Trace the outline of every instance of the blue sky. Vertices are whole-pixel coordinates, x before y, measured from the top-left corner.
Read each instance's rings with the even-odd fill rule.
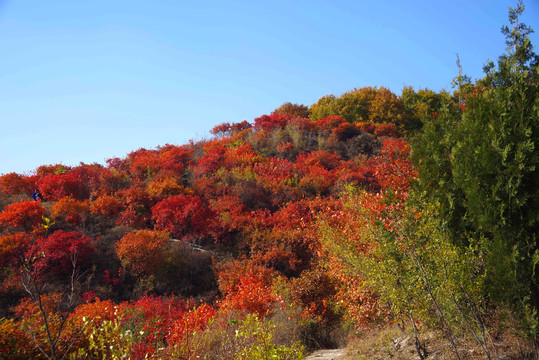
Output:
[[[494,60],[506,50],[500,27],[507,22],[507,9],[517,1],[478,0],[454,1],[385,0],[375,1],[292,1],[165,1],[0,0],[0,173],[31,171],[44,164],[104,163],[105,159],[126,154],[141,147],[152,148],[166,144],[179,144],[208,137],[212,127],[223,122],[253,121],[255,117],[268,113],[286,101],[308,105],[327,94],[339,95],[358,86],[386,86],[399,95],[404,85],[435,90],[451,89],[450,82],[457,72],[455,61],[458,52],[465,72],[473,78],[482,77],[482,66],[488,58]],[[522,21],[539,31],[539,2],[528,0]],[[537,44],[535,33],[531,40]]]

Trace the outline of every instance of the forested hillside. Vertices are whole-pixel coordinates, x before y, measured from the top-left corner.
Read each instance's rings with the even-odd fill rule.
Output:
[[[213,127],[211,139],[133,151],[124,158],[108,158],[107,164],[43,165],[30,174],[8,173],[0,177],[0,359],[302,359],[308,350],[343,345],[347,338],[387,324],[397,324],[413,338],[417,357],[427,358],[430,350],[424,334],[434,331],[446,342],[454,358],[497,358],[499,338],[508,334],[519,340],[519,348],[511,356],[538,358],[539,258],[537,239],[539,200],[539,135],[538,58],[528,37],[531,30],[517,20],[524,7],[510,11],[510,25],[504,28],[509,52],[485,67],[485,77],[473,82],[459,72],[453,93],[405,87],[400,96],[383,87],[361,87],[338,96],[326,95],[310,106],[287,103],[251,122],[223,123]],[[475,344],[476,354],[462,350],[465,342]]]

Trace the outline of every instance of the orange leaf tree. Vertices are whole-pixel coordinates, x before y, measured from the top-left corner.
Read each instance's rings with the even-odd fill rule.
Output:
[[[42,207],[41,202],[31,201],[20,201],[22,202],[13,203],[6,206],[0,214],[0,226],[15,228],[22,228],[28,230],[39,227],[42,222],[42,217],[45,213],[45,209]]]
[[[132,233],[125,234],[116,244],[116,253],[124,266],[130,269],[137,275],[152,275],[164,262],[165,247],[170,240],[169,233],[162,231],[144,230],[140,230]]]
[[[64,197],[59,200],[53,205],[51,213],[52,218],[64,217],[67,222],[73,225],[79,225],[82,219],[87,217],[87,216],[90,211],[90,207],[87,201],[81,201],[73,199],[74,198]]]

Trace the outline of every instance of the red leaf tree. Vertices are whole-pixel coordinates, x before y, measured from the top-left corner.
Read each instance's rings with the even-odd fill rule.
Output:
[[[116,195],[120,200],[124,207],[119,216],[117,223],[121,225],[131,226],[139,228],[149,227],[151,223],[151,208],[155,202],[145,188],[138,186],[133,186],[127,189],[119,191]]]
[[[45,213],[45,209],[42,207],[41,202],[29,201],[20,201],[22,202],[13,203],[6,206],[0,214],[0,226],[7,226],[15,228],[23,228],[27,230],[40,226],[42,222],[42,217]]]
[[[264,130],[268,131],[285,127],[288,122],[291,118],[290,116],[286,115],[282,115],[276,113],[269,115],[263,115],[259,117],[254,120],[254,130]]]
[[[177,195],[161,201],[152,208],[152,218],[155,223],[156,229],[169,231],[175,237],[180,239],[187,236],[198,237],[208,235],[211,231],[216,215],[200,197],[189,195]]]
[[[30,194],[33,189],[31,180],[29,177],[25,177],[16,173],[9,173],[4,175],[0,176],[0,192],[6,194],[11,195],[15,195],[23,193]]]
[[[105,216],[117,216],[121,209],[122,205],[120,201],[116,198],[110,195],[103,195],[91,202],[90,207],[91,213],[95,215],[99,214]]]
[[[0,267],[17,264],[19,264],[27,250],[30,248],[31,244],[34,240],[33,236],[25,232],[18,232],[13,234],[0,236]]]
[[[46,200],[58,200],[64,197],[70,197],[81,200],[89,197],[89,190],[82,180],[75,174],[70,172],[63,174],[50,174],[43,177],[39,180],[39,187]]]
[[[270,313],[272,305],[276,300],[272,290],[272,282],[274,278],[274,272],[270,269],[257,265],[253,262],[248,260],[236,260],[228,264],[220,267],[218,275],[219,288],[224,297],[220,304],[221,309],[227,311],[234,310],[245,310],[251,313],[255,313],[262,317]]]
[[[72,231],[68,232],[59,230],[44,238],[39,238],[35,246],[30,249],[26,255],[28,259],[37,259],[34,265],[38,273],[45,274],[53,274],[60,275],[72,272],[74,267],[79,267],[87,261],[88,257],[95,249],[92,243],[93,239],[77,231]]]

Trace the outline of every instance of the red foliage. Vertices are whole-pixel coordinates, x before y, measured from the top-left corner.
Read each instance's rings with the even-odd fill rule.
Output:
[[[129,170],[132,177],[139,180],[143,180],[147,178],[152,176],[160,170],[159,153],[155,150],[149,150],[142,148],[128,154],[128,158],[130,161],[130,166]]]
[[[127,172],[129,169],[129,162],[127,158],[123,159],[116,157],[105,160],[109,168],[110,169],[119,172]]]
[[[9,226],[14,228],[21,227],[28,230],[33,228],[40,227],[42,223],[42,218],[45,214],[45,210],[42,206],[40,201],[20,201],[22,202],[13,203],[6,206],[0,214],[0,226]]]
[[[288,277],[295,276],[310,265],[311,260],[316,256],[316,252],[319,246],[315,236],[311,236],[311,223],[313,216],[308,202],[304,200],[294,203],[289,203],[266,219],[261,219],[261,227],[253,229],[252,225],[247,228],[250,239],[249,244],[251,251],[251,257],[254,262],[276,271]]]
[[[233,291],[239,283],[242,276],[249,274],[261,274],[268,282],[270,285],[272,277],[272,271],[269,269],[259,265],[257,265],[253,262],[245,259],[239,259],[225,265],[219,266],[218,277],[219,289],[225,295]]]
[[[11,320],[3,319],[0,322],[0,358],[5,359],[39,359],[42,355],[38,348],[34,344],[30,336],[18,322]]]
[[[164,261],[164,257],[165,247],[170,240],[168,233],[160,231],[146,230],[140,230],[135,232],[125,234],[116,244],[116,252],[123,265],[131,269],[135,274],[142,275],[150,275],[160,268]]]
[[[117,224],[141,228],[150,227],[151,223],[151,208],[155,202],[146,190],[146,189],[140,186],[133,186],[127,189],[118,191],[116,195],[123,205],[123,209],[120,214],[117,220]]]
[[[223,144],[216,142],[209,142],[204,144],[204,156],[201,157],[194,168],[194,172],[196,176],[210,175],[214,173],[223,166],[224,158],[227,148]]]
[[[101,186],[100,182],[102,178],[103,174],[109,172],[102,165],[96,164],[92,164],[90,165],[86,164],[82,164],[70,170],[70,173],[75,177],[79,179],[89,190],[91,192],[97,191]]]
[[[46,336],[44,321],[40,310],[34,301],[28,298],[24,298],[17,306],[12,309],[16,319],[22,319],[12,324],[6,333],[0,331],[0,344],[7,340],[11,343],[12,348],[8,353],[7,359],[44,359],[43,354],[39,351],[38,346],[42,349],[49,349],[49,345]],[[59,294],[44,294],[40,299],[40,305],[47,315],[48,328],[51,334],[60,334],[60,330],[63,324],[61,314],[59,310],[62,298]],[[60,353],[68,350],[70,337],[68,333],[64,331],[55,344],[56,351]],[[3,330],[2,325],[0,325],[0,330]],[[11,336],[18,335],[15,339]]]
[[[332,134],[336,135],[339,140],[345,140],[353,137],[359,134],[361,132],[352,124],[347,122],[343,122],[336,127],[331,130]]]
[[[291,231],[300,232],[305,228],[308,223],[314,219],[309,207],[309,203],[304,200],[296,202],[291,202],[284,205],[280,210],[276,211],[273,215],[274,224],[275,228]]]
[[[274,207],[278,207],[287,202],[299,200],[302,196],[297,186],[298,184],[298,175],[294,163],[286,159],[270,158],[264,161],[255,165],[253,169],[257,176],[257,182],[262,185],[271,193],[271,202]]]
[[[337,293],[337,281],[325,271],[319,268],[315,268],[311,270],[303,272],[301,277],[297,278],[292,281],[291,294],[294,301],[302,306],[305,310],[303,315],[308,316],[321,322],[332,323],[338,319],[338,316],[329,304],[334,301],[335,294]]]
[[[64,174],[68,172],[71,168],[70,166],[66,166],[61,164],[55,164],[51,165],[42,165],[38,167],[36,171],[36,175],[39,177],[44,177],[48,175]]]
[[[215,318],[215,308],[207,304],[203,304],[198,307],[183,315],[175,321],[168,337],[168,342],[171,344],[178,344],[184,342],[188,336],[194,332],[198,332],[204,330],[212,318]]]
[[[87,261],[88,257],[95,249],[92,243],[93,239],[77,231],[72,231],[68,232],[60,230],[53,233],[46,238],[39,238],[36,244],[28,251],[26,255],[28,259],[36,258],[35,267],[38,272],[45,274],[55,274],[59,275],[69,273],[73,270],[73,267],[80,267]]]
[[[304,174],[304,175],[299,182],[298,186],[304,195],[309,196],[317,195],[318,196],[323,195],[327,195],[334,184],[336,179],[335,174],[321,167],[314,166],[307,168],[308,173]]]
[[[59,200],[53,205],[51,213],[51,217],[54,218],[64,217],[66,221],[70,224],[75,226],[80,224],[82,218],[86,218],[90,211],[90,207],[87,201],[80,201],[67,197],[66,197]]]
[[[379,186],[374,176],[375,168],[369,162],[343,161],[335,171],[337,177],[337,181],[344,184],[350,183],[356,186],[361,186],[370,191],[375,191],[379,190]]]
[[[275,188],[285,183],[292,184],[295,171],[294,163],[286,159],[270,158],[265,161],[256,164],[253,168],[259,179],[259,181],[271,188]]]
[[[229,150],[224,154],[224,164],[225,168],[230,169],[236,167],[243,167],[252,165],[261,161],[261,157],[254,151],[249,143],[246,143],[239,146]]]
[[[145,333],[142,344],[150,345],[149,347],[164,343],[173,330],[175,323],[179,319],[183,318],[187,310],[188,302],[172,297],[143,296],[139,299],[130,303],[122,303],[119,307],[119,312],[123,322],[132,324]]]
[[[400,137],[400,134],[396,128],[396,125],[393,123],[387,123],[383,124],[378,124],[375,129],[374,132],[375,135],[380,136],[396,137]]]
[[[222,124],[217,125],[210,130],[210,133],[218,137],[218,138],[222,138],[228,135],[230,131],[231,127],[230,123],[226,122],[220,123]]]
[[[286,144],[283,140],[277,147],[276,149],[280,156],[284,158],[293,157],[295,146],[292,142],[286,142]]]
[[[33,182],[31,178],[20,175],[16,173],[9,173],[4,175],[0,176],[0,192],[9,195],[27,194],[31,194],[33,190]]]
[[[193,155],[191,147],[183,146],[166,145],[156,150],[149,150],[142,148],[129,154],[128,153],[129,171],[132,177],[138,180],[144,180],[152,177],[161,171],[169,171],[180,177],[183,175],[185,169],[190,163]],[[118,164],[122,170],[125,166]]]
[[[77,306],[75,310],[70,314],[70,319],[78,326],[82,326],[84,317],[88,320],[91,320],[94,326],[98,327],[105,321],[111,321],[117,317],[116,310],[117,306],[110,300],[100,300],[99,298],[95,298],[93,301]]]
[[[28,250],[34,240],[33,236],[27,233],[23,232],[19,232],[9,235],[0,235],[0,267],[11,265],[20,264],[25,254]]]
[[[409,186],[410,180],[416,177],[417,173],[409,157],[410,149],[405,141],[390,138],[384,141],[382,150],[380,156],[372,160],[371,163],[375,172],[375,177],[383,189],[391,188],[397,196],[405,196]]]
[[[125,172],[120,172],[113,168],[111,169],[104,169],[100,175],[99,184],[99,188],[94,191],[93,195],[97,196],[101,194],[104,195],[111,195],[120,190],[127,187],[129,184],[129,178]]]
[[[273,295],[271,287],[273,276],[272,270],[255,264],[251,261],[237,260],[233,262],[221,267],[218,273],[218,277],[219,287],[224,296],[219,306],[224,310],[246,310],[252,313],[255,313],[262,317],[270,313],[272,304],[277,300]]]
[[[318,151],[313,151],[309,153],[304,153],[298,156],[296,160],[296,164],[300,169],[304,169],[309,170],[309,168],[315,166],[323,168],[327,170],[331,170],[335,168],[339,165],[342,160],[341,156],[337,154],[324,150]]]
[[[160,147],[159,158],[159,166],[161,171],[171,171],[177,175],[182,176],[186,168],[190,163],[193,156],[192,149],[186,146],[182,146],[180,147],[171,145],[167,145],[161,148]]]
[[[305,131],[311,131],[314,129],[315,125],[311,119],[298,117],[295,117],[288,120],[288,124],[298,127],[300,130]]]
[[[223,138],[228,136],[233,135],[247,129],[251,128],[252,126],[248,121],[243,121],[239,123],[233,123],[231,124],[227,122],[222,123],[214,127],[210,132],[212,134],[219,138]]]
[[[211,231],[211,227],[216,215],[200,197],[188,195],[177,195],[161,201],[152,208],[152,218],[155,223],[156,229],[169,231],[174,237],[180,239],[186,236],[197,237],[208,235]]]
[[[118,271],[118,276],[112,275],[111,274],[108,269],[105,269],[103,273],[103,283],[110,286],[115,287],[121,284],[122,282],[124,273],[123,272],[123,268],[120,267]]]
[[[233,309],[240,310],[245,310],[251,313],[257,314],[260,318],[270,314],[272,308],[272,304],[277,300],[273,293],[268,281],[263,273],[247,273],[240,277],[238,282],[232,290],[228,292],[221,302],[220,307],[225,310],[229,310]]]
[[[129,307],[132,309],[137,309],[145,320],[158,319],[170,325],[178,317],[183,315],[187,311],[188,303],[184,300],[173,297],[162,297],[146,295],[131,303]],[[123,306],[121,309],[125,309]]]
[[[232,123],[230,129],[232,134],[238,133],[244,130],[249,129],[253,126],[247,121],[245,119],[244,121],[237,123]]]
[[[75,199],[87,199],[89,196],[89,189],[76,174],[70,172],[63,174],[50,174],[43,177],[39,180],[39,187],[46,200],[58,200],[64,197],[71,197]]]
[[[358,326],[378,319],[384,315],[384,309],[378,302],[376,296],[362,285],[363,279],[349,271],[349,265],[345,264],[341,258],[327,253],[327,273],[338,282],[338,291],[335,295],[335,299],[346,311],[346,316]],[[376,244],[365,241],[363,231],[366,225],[372,219],[363,217],[364,210],[379,209],[386,209],[379,206],[381,197],[379,193],[375,194],[366,192],[362,195],[356,206],[347,206],[331,209],[326,209],[319,213],[320,218],[324,220],[335,232],[334,238],[337,243],[341,243],[348,247],[355,248],[354,253],[359,254],[367,254]],[[376,220],[383,215],[377,214]]]
[[[385,309],[378,303],[376,295],[367,289],[363,284],[363,280],[359,277],[353,277],[342,274],[340,278],[340,287],[339,291],[335,296],[342,307],[346,308],[346,315],[356,326],[368,324],[380,318],[387,309]]]
[[[121,209],[122,205],[120,201],[116,198],[112,196],[108,195],[102,195],[96,199],[91,202],[90,207],[91,213],[95,215],[100,214],[104,216],[108,216],[110,217],[118,215]]]
[[[307,263],[300,258],[306,252],[301,250],[292,249],[284,243],[277,243],[265,249],[260,250],[253,254],[252,257],[253,261],[277,272],[287,277],[291,277],[299,275],[300,272],[307,267]],[[281,239],[277,238],[276,240],[283,240],[281,237]]]
[[[279,128],[284,128],[288,122],[291,118],[287,115],[280,115],[276,113],[269,115],[262,115],[261,117],[255,118],[254,123],[254,130],[261,130],[270,131]]]
[[[355,127],[362,131],[367,132],[373,134],[376,128],[376,125],[372,122],[358,122],[354,124]]]
[[[167,176],[170,175],[166,172],[161,172],[149,182],[147,186],[147,190],[150,195],[156,199],[162,199],[169,196],[178,195],[184,193],[188,193],[193,190],[186,188],[173,176]]]
[[[315,121],[315,127],[320,130],[331,131],[336,128],[342,125],[343,124],[348,124],[348,122],[344,119],[337,115],[331,115],[324,118],[320,118]]]
[[[225,195],[211,202],[211,209],[217,216],[218,221],[216,224],[213,236],[217,242],[227,242],[232,234],[240,231],[246,227],[249,221],[249,215],[248,210],[244,203],[236,196],[230,195]]]

